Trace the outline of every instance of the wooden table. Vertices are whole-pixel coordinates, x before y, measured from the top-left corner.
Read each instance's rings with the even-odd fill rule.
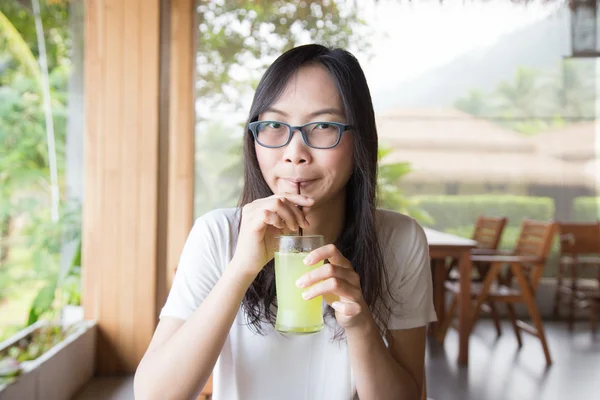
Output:
[[[459,260],[460,283],[460,294],[458,298],[458,320],[459,344],[458,363],[462,365],[468,365],[468,348],[471,325],[471,298],[470,293],[472,264],[470,258],[470,253],[477,243],[472,240],[426,228],[425,231],[429,245],[432,266],[439,265],[433,268],[434,296],[434,304],[438,318],[438,323],[433,326],[431,332],[435,333],[436,328],[445,317],[444,282],[446,277],[445,264],[442,264],[448,256]]]

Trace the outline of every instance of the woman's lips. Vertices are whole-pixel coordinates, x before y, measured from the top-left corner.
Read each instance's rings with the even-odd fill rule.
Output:
[[[299,186],[301,187],[299,188],[303,188],[307,187],[316,181],[316,179],[293,179],[295,178],[288,179],[284,178],[284,181],[288,183],[291,187],[296,188]]]

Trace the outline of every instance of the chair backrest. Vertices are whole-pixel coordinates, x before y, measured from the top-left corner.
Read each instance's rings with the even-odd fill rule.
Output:
[[[558,228],[560,237],[561,251],[561,255],[596,254],[600,254],[600,220],[592,223],[558,223]]]
[[[476,221],[475,227],[472,238],[474,240],[478,243],[477,247],[484,249],[497,249],[501,240],[502,234],[507,222],[507,217],[497,217],[479,216]]]
[[[552,221],[537,221],[526,219],[522,221],[519,237],[514,252],[515,255],[526,256],[532,256],[540,258],[539,262],[527,266],[526,270],[529,276],[529,280],[533,291],[536,289],[543,272],[548,256],[551,250],[553,241],[557,228],[557,224]]]

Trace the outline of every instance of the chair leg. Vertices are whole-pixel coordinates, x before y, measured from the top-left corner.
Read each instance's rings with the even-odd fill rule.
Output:
[[[476,324],[481,316],[482,306],[484,303],[479,299],[474,302],[474,305],[472,309],[473,315],[472,313],[472,318],[470,331],[471,333],[474,329]]]
[[[437,339],[439,343],[443,344],[448,330],[453,320],[458,304],[458,296],[454,296],[448,310],[445,314],[445,318],[442,321],[439,327],[437,334]]]
[[[516,264],[511,264],[511,268],[517,280],[522,292],[522,298],[527,307],[532,320],[536,329],[537,335],[540,340],[544,353],[547,365],[550,366],[552,362],[541,317],[528,283],[520,267],[520,265],[515,263]]]
[[[518,327],[517,322],[515,310],[513,305],[509,303],[506,304],[507,308],[507,312],[510,319],[517,339],[519,349],[523,346],[522,340],[519,325]]]
[[[573,331],[574,327],[574,320],[575,308],[577,288],[577,282],[576,266],[574,262],[570,267],[571,271],[571,289],[569,301],[568,327],[569,331]]]
[[[496,308],[495,304],[493,302],[489,302],[488,304],[490,308],[490,312],[497,332],[497,336],[501,336],[501,328],[499,315]]]
[[[538,338],[540,339],[541,343],[544,353],[546,361],[548,366],[552,364],[552,360],[550,354],[549,349],[546,338],[545,332],[539,311],[532,298],[528,298],[530,299],[526,300],[528,308],[538,334]]]
[[[489,271],[485,278],[481,291],[475,300],[475,304],[472,310],[472,315],[471,326],[469,331],[472,332],[478,319],[481,312],[482,305],[487,302],[490,303],[488,296],[489,291],[492,284],[498,277],[502,263],[495,262],[492,263]]]
[[[557,285],[555,294],[553,311],[553,315],[556,319],[560,318],[560,303],[562,299],[561,298],[561,290],[563,270],[563,266],[564,266],[562,262],[559,262],[557,275],[556,277],[557,281]]]

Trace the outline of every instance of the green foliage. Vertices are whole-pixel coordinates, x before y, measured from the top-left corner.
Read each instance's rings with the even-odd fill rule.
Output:
[[[593,221],[600,220],[600,197],[580,197],[575,199],[574,204],[574,220],[579,221],[586,221],[590,222]]]
[[[81,252],[81,232],[80,209],[79,205],[73,204],[68,208],[64,208],[61,213],[61,218],[56,222],[51,221],[47,212],[43,214],[43,218],[35,220],[31,225],[30,230],[26,231],[30,239],[28,248],[32,249],[33,259],[33,267],[37,279],[45,282],[34,299],[30,308],[27,325],[33,324],[43,316],[53,317],[66,304],[80,304]],[[65,272],[61,274],[60,264],[61,260],[61,252],[65,243],[76,241],[77,244],[74,254],[69,255],[70,259]]]
[[[378,152],[379,167],[378,176],[378,205],[383,208],[399,212],[413,217],[422,223],[433,223],[432,219],[426,211],[418,206],[414,200],[404,195],[400,187],[400,182],[402,178],[412,170],[409,163],[394,163],[390,164],[381,162],[392,150],[385,146],[381,146]]]
[[[55,298],[56,286],[56,282],[51,282],[40,290],[36,296],[30,309],[28,318],[27,325],[28,326],[34,323],[47,311],[51,308]]]
[[[54,2],[50,5],[41,0],[40,8],[45,34],[49,70],[52,70],[58,66],[64,64],[68,59],[68,54],[70,46],[70,41],[68,17],[69,7],[68,2]],[[1,12],[14,27],[35,57],[39,54],[36,35],[34,18],[29,1],[3,0]],[[9,59],[6,70],[0,69],[0,84],[7,84],[1,80],[7,77],[12,78],[14,72],[19,69],[20,57]],[[0,33],[0,38],[10,39],[5,34],[3,29]],[[14,46],[14,42],[6,43],[9,49]]]
[[[201,194],[195,198],[197,202],[195,208],[196,215],[201,215],[213,209],[227,207],[234,207],[237,203],[243,184],[243,162],[241,134],[243,128],[240,124],[229,127],[219,122],[204,122],[200,124],[203,134],[197,136],[196,171],[196,190]]]
[[[417,196],[413,197],[417,204],[431,215],[434,221],[432,225],[435,229],[445,230],[449,228],[456,228],[466,226],[473,226],[477,217],[481,215],[494,216],[505,216],[509,219],[508,224],[512,226],[519,226],[523,218],[529,218],[539,220],[551,220],[554,216],[554,203],[551,198],[504,195],[473,195],[465,196],[443,195],[436,195],[432,196]]]
[[[237,0],[221,2],[201,2],[197,8],[199,20],[199,29],[197,62],[199,66],[198,70],[197,91],[198,98],[211,103],[211,108],[226,104],[233,105],[238,109],[244,105],[244,95],[251,94],[265,68],[278,56],[285,51],[307,41],[332,46],[347,48],[351,47],[360,48],[363,53],[369,50],[368,30],[364,24],[357,16],[357,9],[350,2],[338,1],[310,1],[293,2],[286,0],[262,1]]]
[[[454,102],[455,107],[472,115],[478,116],[525,135],[534,135],[549,129],[562,127],[570,123],[587,120],[594,118],[595,97],[594,93],[595,83],[594,62],[585,61],[563,60],[555,71],[547,71],[521,67],[515,73],[513,80],[500,82],[490,94],[478,89],[471,89],[465,95]]]
[[[62,341],[70,334],[74,332],[77,327],[73,325],[66,328],[54,325],[46,325],[38,328],[19,342],[0,353],[0,359],[9,358],[16,360],[20,363],[28,361],[34,360]]]
[[[40,291],[33,303],[29,315],[23,315],[23,323],[28,318],[30,323],[49,312],[58,301],[77,301],[75,280],[79,271],[75,268],[65,277],[60,274],[61,253],[64,242],[79,237],[78,226],[81,221],[72,222],[73,218],[78,218],[79,209],[73,214],[70,205],[62,204],[63,214],[59,222],[52,222],[49,213],[49,179],[47,139],[38,63],[38,47],[34,19],[29,2],[10,0],[3,2],[0,18],[0,300],[27,287],[40,287]],[[67,2],[41,3],[41,17],[43,22],[47,52],[52,113],[54,122],[59,180],[64,180],[65,149],[67,114],[67,89],[70,67],[69,7]],[[71,287],[69,296],[63,293],[62,287]],[[20,257],[11,257],[13,253],[18,253]]]
[[[489,95],[483,91],[478,89],[470,89],[464,96],[455,101],[455,107],[472,115],[477,116],[482,116],[489,115],[491,107],[488,103],[489,103]]]
[[[49,325],[40,327],[35,330],[29,335],[0,353],[0,385],[14,382],[21,372],[20,364],[27,361],[35,360],[63,340],[78,328],[74,325],[64,328],[60,326]]]
[[[515,72],[514,81],[510,82],[504,81],[499,83],[495,92],[497,105],[496,106],[500,111],[509,112],[515,117],[530,117],[538,115],[544,115],[549,108],[547,92],[548,88],[541,82],[539,72],[533,69],[521,67]]]
[[[29,46],[21,35],[5,14],[0,11],[0,30],[3,34],[0,38],[0,42],[7,48],[12,57],[25,68],[29,76],[33,78],[38,86],[41,85],[41,72],[36,60]]]

